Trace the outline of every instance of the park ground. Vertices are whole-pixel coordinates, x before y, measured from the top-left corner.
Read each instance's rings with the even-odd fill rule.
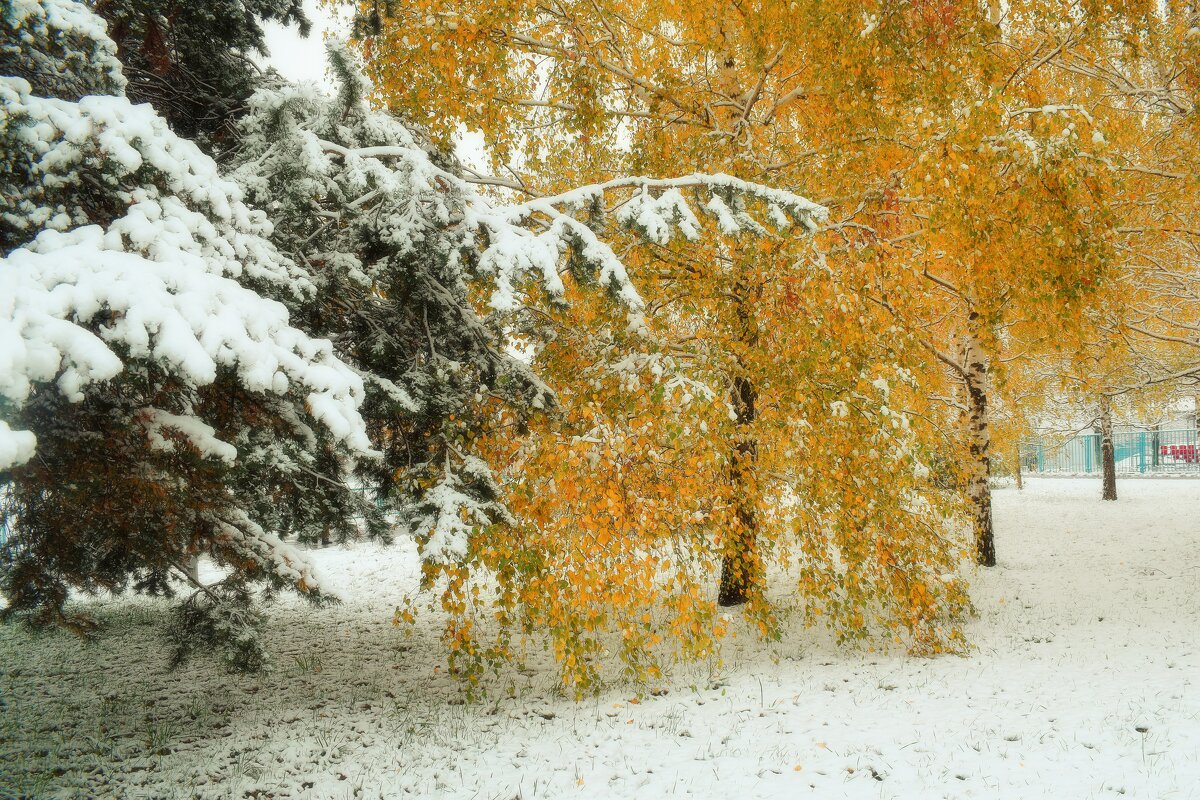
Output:
[[[995,492],[1000,567],[971,576],[977,615],[966,627],[974,648],[968,655],[921,659],[895,653],[839,649],[811,631],[788,628],[781,642],[764,644],[741,636],[725,649],[723,662],[680,667],[652,690],[617,684],[582,702],[563,697],[545,660],[494,679],[487,698],[468,701],[447,673],[434,619],[406,635],[389,624],[397,599],[416,585],[416,558],[412,543],[323,549],[315,555],[328,580],[348,599],[342,606],[316,609],[286,600],[271,608],[266,639],[276,665],[266,675],[231,676],[203,660],[169,673],[161,649],[164,603],[146,599],[92,599],[85,602],[108,629],[95,643],[83,644],[66,633],[31,634],[17,625],[0,626],[0,800],[10,797],[217,798],[732,798],[1200,798],[1200,480],[1127,480],[1114,504],[1100,501],[1098,479],[1043,479]]]

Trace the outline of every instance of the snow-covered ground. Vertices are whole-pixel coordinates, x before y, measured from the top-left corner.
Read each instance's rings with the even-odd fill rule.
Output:
[[[1101,503],[1099,481],[1031,479],[1024,491],[1001,489],[995,496],[1001,566],[974,579],[973,654],[929,660],[837,649],[810,632],[790,630],[781,643],[765,645],[739,639],[725,651],[725,667],[702,665],[679,670],[651,694],[615,686],[598,698],[577,702],[557,696],[550,667],[501,676],[485,700],[467,703],[446,671],[433,624],[408,637],[390,626],[391,609],[416,578],[412,546],[324,550],[318,556],[325,573],[353,599],[341,607],[317,610],[290,603],[273,609],[268,637],[277,668],[265,676],[228,676],[202,662],[168,674],[159,647],[162,605],[148,600],[93,601],[92,611],[111,626],[99,642],[82,646],[66,633],[32,635],[17,626],[0,626],[0,797],[459,798],[978,798],[1200,798],[1200,481],[1123,481],[1118,503]]]

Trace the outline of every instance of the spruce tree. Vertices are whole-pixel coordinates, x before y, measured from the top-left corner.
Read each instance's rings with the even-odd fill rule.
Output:
[[[70,589],[175,593],[193,555],[207,552],[228,574],[213,585],[196,585],[180,612],[183,651],[205,640],[221,645],[230,664],[254,667],[263,660],[251,630],[257,616],[246,609],[253,589],[293,588],[319,602],[324,596],[306,557],[282,539],[314,540],[384,531],[381,513],[346,486],[354,460],[374,457],[358,408],[364,395],[361,377],[335,355],[329,342],[310,336],[290,323],[287,308],[316,295],[315,282],[270,242],[271,224],[192,142],[179,138],[150,106],[134,104],[123,92],[126,81],[103,22],[82,4],[65,0],[21,0],[5,10],[0,48],[0,153],[0,414],[0,516],[11,534],[0,556],[0,589],[8,600],[7,616],[29,612],[36,621],[89,626],[64,609]]]
[[[240,129],[237,178],[275,220],[275,243],[309,269],[318,288],[313,302],[298,304],[295,316],[305,328],[333,341],[339,356],[364,376],[367,397],[362,410],[383,459],[358,462],[360,479],[400,516],[400,527],[426,534],[436,530],[459,530],[465,516],[473,525],[507,519],[489,470],[471,452],[471,442],[487,419],[482,409],[497,401],[524,414],[553,405],[552,393],[521,360],[508,353],[497,319],[482,317],[470,300],[468,282],[479,274],[479,237],[465,218],[472,208],[468,188],[455,177],[453,158],[433,148],[420,132],[386,113],[371,111],[366,102],[367,86],[345,50],[334,47],[329,52],[341,89],[336,98],[311,87],[278,82],[255,93]],[[363,158],[352,151],[380,147],[387,154]],[[461,544],[437,540],[432,548],[459,549]]]

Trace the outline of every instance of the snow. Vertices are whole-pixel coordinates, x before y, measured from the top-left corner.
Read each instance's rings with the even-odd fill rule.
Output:
[[[0,420],[0,470],[8,469],[13,466],[27,462],[33,455],[36,449],[36,436],[30,431],[13,431],[6,421]]]
[[[148,407],[143,410],[144,425],[149,434],[150,443],[153,448],[170,452],[175,450],[175,442],[163,433],[164,429],[169,429],[183,435],[191,446],[195,448],[202,456],[216,459],[232,465],[238,456],[236,447],[216,437],[214,428],[193,416],[176,415],[157,408]]]
[[[335,434],[365,452],[371,450],[357,410],[363,391],[361,379],[333,356],[327,342],[314,341],[290,325],[286,307],[262,297],[233,280],[208,271],[206,260],[198,259],[189,270],[186,250],[177,251],[178,260],[153,260],[125,251],[96,225],[61,234],[49,230],[37,239],[34,249],[19,249],[5,259],[0,275],[0,340],[6,353],[0,393],[19,403],[30,394],[33,384],[57,378],[58,388],[70,399],[81,399],[84,385],[114,377],[123,365],[108,343],[121,343],[133,357],[151,357],[196,386],[216,380],[218,363],[236,367],[244,385],[253,390],[280,392],[291,379],[310,390],[307,396],[313,415]],[[115,316],[95,334],[78,324],[105,313]]]
[[[18,626],[0,626],[0,786],[33,796],[230,797],[648,798],[1200,798],[1200,537],[1194,524],[1200,481],[1123,480],[1119,502],[1102,503],[1098,480],[1029,479],[1025,490],[1000,489],[995,498],[1000,567],[975,575],[973,595],[979,614],[967,627],[976,649],[967,657],[911,658],[902,653],[840,650],[817,632],[789,628],[780,643],[763,644],[744,634],[727,643],[723,661],[683,667],[649,688],[614,683],[598,697],[575,703],[555,692],[553,670],[535,650],[528,669],[505,672],[485,683],[486,698],[468,702],[446,671],[438,618],[426,614],[410,632],[390,626],[393,609],[420,581],[414,542],[326,549],[308,554],[346,603],[319,609],[289,597],[271,610],[266,637],[277,667],[263,676],[228,676],[208,662],[166,673],[159,640],[165,605],[150,599],[90,599],[82,603],[111,628],[92,644],[62,632],[33,636]]]
[[[269,565],[272,573],[281,577],[302,593],[317,591],[330,598],[338,598],[338,593],[326,586],[320,569],[312,563],[309,554],[292,544],[286,543],[260,526],[247,514],[241,512],[226,520],[212,514],[211,520],[220,531],[225,543],[242,554],[252,563]]]
[[[82,81],[89,90],[122,89],[126,84],[115,44],[108,38],[106,23],[85,5],[74,0],[6,0],[0,24],[9,29],[0,41],[0,59],[15,58],[26,76],[63,86]],[[21,46],[34,41],[47,42],[54,52],[47,53],[36,47],[28,48]],[[85,78],[90,72],[94,79]]]
[[[628,202],[618,211],[617,218],[625,226],[639,230],[649,240],[660,245],[669,244],[673,232],[667,220],[675,220],[686,239],[693,242],[700,237],[700,224],[681,193],[676,189],[668,190],[656,197],[644,188],[632,196]],[[771,205],[771,211],[781,213],[777,206]],[[787,218],[784,214],[781,227],[786,227]]]
[[[877,29],[880,22],[880,16],[868,14],[864,11],[862,14],[863,27],[859,32],[859,38],[864,39],[871,35]]]
[[[362,142],[353,147],[323,138],[317,132],[330,126],[330,97],[312,84],[260,89],[250,100],[251,115],[242,125],[247,138],[268,140],[280,115],[296,123],[289,133],[291,148],[269,149],[241,166],[235,175],[251,196],[267,204],[271,189],[267,176],[279,167],[269,163],[287,153],[289,170],[305,174],[296,184],[310,187],[313,196],[347,188],[359,194],[347,207],[387,208],[385,242],[398,248],[397,258],[425,239],[424,227],[431,218],[448,225],[460,215],[470,244],[479,245],[477,271],[492,283],[489,307],[498,312],[511,312],[523,304],[521,285],[528,279],[539,282],[551,297],[560,299],[566,289],[558,271],[569,249],[596,272],[596,279],[625,307],[628,330],[646,334],[645,304],[619,255],[593,229],[572,215],[586,209],[602,210],[607,197],[630,191],[615,209],[616,221],[662,246],[677,232],[690,241],[699,237],[702,226],[680,189],[696,190],[698,207],[716,219],[719,230],[729,236],[746,231],[765,236],[767,229],[745,210],[747,198],[763,203],[770,223],[785,228],[795,221],[811,234],[828,218],[828,209],[802,196],[722,174],[693,174],[675,178],[622,177],[508,205],[480,192],[471,179],[439,167],[402,122],[389,115],[364,112],[365,139],[385,144]],[[353,65],[354,56],[335,44],[330,51]],[[329,212],[340,220],[342,211]]]
[[[464,200],[463,218],[469,231],[484,233],[487,243],[479,255],[478,271],[491,277],[494,287],[489,303],[496,311],[511,311],[520,305],[515,288],[525,276],[540,281],[550,296],[559,297],[565,290],[557,269],[569,247],[597,270],[598,283],[609,288],[626,310],[629,330],[645,331],[644,302],[619,256],[590,228],[570,214],[602,202],[608,193],[626,189],[636,190],[617,210],[616,219],[659,244],[666,244],[675,230],[691,241],[700,235],[700,223],[679,189],[707,189],[711,194],[701,208],[716,218],[720,230],[728,236],[747,231],[763,236],[768,231],[743,208],[746,197],[767,203],[767,216],[776,226],[787,227],[789,213],[811,234],[828,218],[828,209],[801,196],[723,174],[694,174],[676,178],[656,179],[625,177],[575,188],[559,194],[506,205],[494,203],[469,181],[436,166],[399,120],[376,114],[370,118],[392,144],[351,148],[317,137],[312,131],[300,129],[292,134],[305,139],[310,156],[309,173],[328,174],[328,155],[338,155],[347,174],[362,175],[360,190],[376,187],[352,206],[381,194],[396,198],[423,197],[449,219],[443,189],[453,186]],[[251,106],[264,109],[288,94],[313,107],[320,103],[313,87],[290,87],[284,90],[259,91],[251,100]],[[392,213],[395,241],[414,240],[421,219],[415,214]],[[254,190],[261,165],[256,161],[239,171],[243,184]],[[728,194],[738,207],[732,208],[720,194]]]
[[[490,522],[486,507],[464,490],[462,479],[453,471],[448,458],[442,479],[424,495],[423,504],[431,509],[427,521],[418,529],[430,531],[422,555],[428,563],[450,565],[464,563],[467,559],[471,534],[476,525],[486,525]],[[479,459],[471,458],[470,465],[477,474],[481,470],[490,476],[488,468]]]

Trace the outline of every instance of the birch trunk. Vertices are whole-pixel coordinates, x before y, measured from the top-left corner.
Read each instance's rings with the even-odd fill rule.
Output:
[[[1102,499],[1108,501],[1115,501],[1117,497],[1114,442],[1113,437],[1111,398],[1106,395],[1100,395],[1100,413],[1099,417],[1100,425],[1103,486]]]
[[[762,589],[763,573],[757,545],[757,482],[756,475],[757,441],[753,433],[756,410],[757,391],[750,378],[738,374],[731,383],[730,398],[734,414],[735,432],[730,455],[730,477],[734,510],[733,526],[725,542],[718,594],[718,606],[731,606],[743,604]],[[754,293],[744,280],[739,280],[734,287],[740,340],[749,348],[758,344],[757,322],[751,307]],[[739,369],[744,367],[739,358]]]
[[[996,560],[990,488],[988,481],[990,470],[990,439],[988,397],[988,372],[985,353],[977,336],[972,331],[964,339],[964,374],[968,403],[968,426],[970,466],[967,489],[972,511],[972,524],[976,548],[977,562],[983,566],[996,566]]]
[[[757,522],[756,491],[754,471],[757,452],[757,442],[750,434],[738,432],[731,454],[730,477],[733,487],[734,527],[725,546],[718,596],[718,606],[731,606],[746,603],[761,581],[761,569],[757,552]],[[738,428],[748,427],[754,421],[756,393],[750,381],[741,376],[734,380],[731,394]]]

